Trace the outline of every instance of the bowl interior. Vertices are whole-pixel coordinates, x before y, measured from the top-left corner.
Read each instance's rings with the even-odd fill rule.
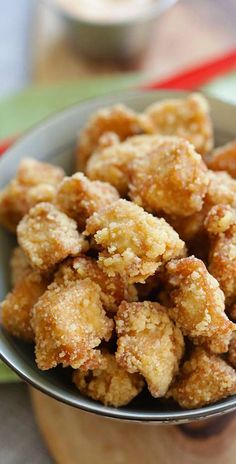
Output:
[[[125,407],[117,409],[104,406],[88,398],[82,396],[74,387],[71,382],[71,370],[58,368],[50,371],[44,372],[38,370],[34,360],[33,346],[24,343],[12,337],[0,327],[0,353],[3,360],[28,382],[45,393],[61,401],[82,409],[110,417],[128,420],[157,422],[166,423],[185,422],[223,413],[236,408],[236,397],[232,397],[207,407],[195,410],[183,411],[174,402],[154,399],[145,391],[130,404]],[[73,152],[77,134],[85,123],[89,115],[99,108],[115,103],[122,102],[137,110],[141,110],[154,101],[172,97],[178,97],[183,93],[161,92],[143,92],[126,92],[78,104],[44,122],[39,126],[31,131],[13,146],[3,157],[0,162],[0,190],[13,177],[20,160],[26,156],[34,157],[64,167],[68,174],[73,173]],[[236,107],[218,100],[209,98],[213,116],[216,138],[216,144],[222,144],[236,136]],[[15,238],[0,227],[0,301],[4,298],[10,288],[9,269],[9,259],[11,251],[15,243]]]

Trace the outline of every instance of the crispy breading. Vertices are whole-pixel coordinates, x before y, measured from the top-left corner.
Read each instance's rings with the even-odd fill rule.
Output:
[[[142,157],[146,157],[165,140],[168,141],[169,139],[174,140],[175,138],[166,137],[155,135],[138,135],[140,136],[131,137],[122,143],[111,146],[97,151],[93,154],[88,162],[86,169],[86,173],[91,180],[100,180],[112,184],[119,192],[123,196],[127,196],[128,192],[128,187],[130,179],[131,167],[133,161],[137,158]]]
[[[236,369],[236,332],[234,332],[230,341],[229,348],[227,355],[227,359],[229,363],[233,366],[234,369]]]
[[[206,203],[212,206],[219,204],[227,204],[235,208],[236,208],[236,180],[231,177],[230,175],[225,172],[215,172],[208,170],[209,183],[206,198]]]
[[[170,137],[162,141],[157,148],[150,152],[148,156],[144,157],[139,157],[133,161],[131,168],[130,196],[133,201],[143,207],[148,211],[156,214],[163,213],[171,215],[184,217],[189,216],[196,212],[201,210],[204,197],[207,191],[208,182],[207,169],[199,154],[195,150],[193,146],[188,141],[174,137],[173,139]]]
[[[66,284],[74,280],[89,278],[99,286],[101,290],[100,297],[105,309],[110,312],[116,313],[119,305],[123,300],[130,301],[137,301],[137,292],[134,285],[126,283],[128,282],[119,275],[109,277],[98,265],[97,261],[87,256],[79,256],[79,257],[72,259],[66,261],[60,265],[59,269],[55,275],[54,282],[59,283],[63,282]]]
[[[32,308],[39,298],[45,291],[49,282],[47,278],[36,271],[29,272],[20,279],[18,278],[13,290],[7,295],[5,300],[1,303],[2,319],[2,323],[6,330],[16,337],[29,342],[34,341],[34,333],[31,326]]]
[[[98,148],[100,137],[105,133],[110,132],[115,133],[122,141],[129,137],[142,133],[151,132],[152,130],[151,124],[147,116],[138,114],[129,108],[122,104],[111,106],[112,107],[104,108],[99,110],[91,116],[83,130],[80,133],[77,146],[76,154],[77,170],[84,171],[89,158],[93,152]]]
[[[100,298],[100,287],[89,279],[73,281],[68,285],[52,283],[36,304],[33,309],[32,325],[34,329],[36,346],[35,350],[37,366],[42,370],[46,370],[55,367],[61,363],[63,367],[70,366],[74,368],[82,368],[86,369],[99,367],[101,363],[101,355],[100,350],[95,349],[103,339],[107,341],[110,339],[113,327],[113,321],[107,317],[103,308]]]
[[[193,239],[197,236],[204,234],[205,229],[204,224],[207,215],[212,207],[219,204],[226,204],[230,205],[234,208],[236,208],[236,180],[232,179],[226,172],[215,172],[208,170],[207,174],[209,181],[206,194],[203,203],[202,209],[194,214],[184,218],[179,216],[165,215],[166,219],[179,234],[183,240],[188,241]]]
[[[205,226],[210,236],[209,265],[209,271],[218,281],[225,295],[227,305],[231,305],[236,299],[236,210],[227,205],[217,205],[211,209],[205,221]]]
[[[215,149],[212,154],[207,161],[207,164],[209,168],[215,171],[225,171],[229,174],[234,178],[236,178],[236,139],[222,146]]]
[[[102,246],[103,250],[99,254],[98,264],[108,275],[113,276],[118,274],[127,279],[130,283],[141,282],[145,281],[150,275],[154,274],[157,268],[162,264],[175,257],[181,256],[184,251],[184,243],[179,238],[178,234],[166,223],[164,219],[158,219],[147,213],[140,207],[132,203],[125,200],[118,200],[100,213],[96,213],[88,220],[85,235],[93,235],[97,244]]]
[[[37,160],[27,158],[22,160],[19,166],[15,177],[0,193],[0,223],[10,230],[12,232],[16,232],[16,227],[19,222],[32,206],[42,201],[51,202],[55,196],[56,188],[64,176],[64,172],[61,168],[37,161]]]
[[[218,401],[229,396],[236,394],[236,371],[218,356],[210,353],[199,347],[194,349],[189,360],[184,363],[175,382],[171,387],[167,395],[168,397],[172,397],[178,402],[180,406],[187,409],[198,408]]]
[[[20,222],[17,228],[17,233],[18,241],[30,262],[31,266],[40,270],[44,271],[49,269],[59,262],[71,255],[76,255],[85,249],[87,245],[82,236],[78,233],[76,222],[61,212],[50,203],[40,203],[32,208],[29,212]]]
[[[124,302],[120,305],[116,318],[115,316],[117,336],[118,334],[116,357],[118,364],[130,373],[140,373],[145,379],[151,394],[155,397],[160,397],[164,395],[177,372],[178,372],[179,363],[184,351],[184,343],[182,333],[169,318],[167,310],[158,303],[147,302],[130,303]]]
[[[192,94],[187,97],[182,99],[169,99],[155,103],[148,107],[145,112],[149,117],[157,133],[165,135],[175,135],[186,139],[193,144],[198,152],[202,154],[210,152],[213,147],[213,129],[211,120],[209,114],[209,108],[207,100],[201,94]]]
[[[21,248],[17,246],[13,249],[10,260],[11,280],[12,286],[14,286],[32,269],[27,258],[25,254]]]
[[[82,232],[85,227],[86,221],[93,213],[99,211],[113,202],[119,199],[119,195],[115,188],[108,183],[97,181],[91,181],[81,173],[77,173],[70,177],[66,177],[60,185],[55,200],[55,205],[62,211],[77,222],[79,228]]]
[[[171,293],[172,307],[169,311],[170,316],[182,330],[183,334],[189,336],[197,344],[206,343],[211,350],[215,352],[222,352],[227,351],[231,333],[236,327],[228,318],[225,312],[225,300],[224,295],[217,281],[207,270],[203,262],[193,256],[190,257],[172,261],[167,264],[168,282],[173,288]]]
[[[141,376],[137,374],[131,374],[118,365],[114,355],[107,352],[102,354],[105,364],[104,368],[89,370],[88,372],[84,372],[78,369],[73,374],[73,381],[81,393],[108,406],[120,407],[126,405],[140,393],[144,386],[144,382]]]

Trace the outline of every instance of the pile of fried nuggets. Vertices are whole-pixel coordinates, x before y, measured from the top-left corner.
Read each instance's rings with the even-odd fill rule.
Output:
[[[16,176],[0,194],[0,223],[17,235],[18,247],[14,249],[11,260],[12,281],[13,289],[2,303],[2,325],[14,336],[35,344],[36,363],[39,369],[46,370],[60,365],[73,368],[73,381],[81,393],[105,404],[117,407],[127,404],[140,393],[146,384],[153,398],[173,398],[183,408],[198,408],[236,393],[236,331],[236,255],[236,141],[213,150],[213,131],[207,101],[200,95],[194,94],[184,99],[156,102],[139,115],[123,105],[106,108],[93,115],[79,136],[76,155],[78,172],[67,178],[61,168],[31,159],[24,159],[19,166]]]

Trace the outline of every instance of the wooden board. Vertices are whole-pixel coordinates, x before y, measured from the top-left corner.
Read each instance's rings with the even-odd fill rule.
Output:
[[[57,464],[235,464],[236,460],[236,414],[230,414],[211,420],[183,426],[164,426],[146,425],[122,422],[104,418],[83,412],[62,404],[32,389],[31,395],[37,422],[51,454]]]

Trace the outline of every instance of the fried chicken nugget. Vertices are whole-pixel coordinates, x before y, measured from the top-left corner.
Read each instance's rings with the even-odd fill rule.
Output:
[[[146,157],[165,140],[169,140],[169,137],[165,137],[156,135],[141,135],[132,137],[122,143],[113,145],[95,152],[89,160],[86,169],[86,173],[91,180],[100,180],[104,182],[108,182],[114,186],[119,192],[121,196],[127,196],[130,177],[131,165],[134,160],[139,157]]]
[[[168,283],[173,289],[171,293],[172,307],[169,311],[170,316],[182,330],[183,334],[189,336],[197,344],[204,344],[211,350],[218,353],[227,351],[232,332],[236,327],[227,317],[225,313],[225,303],[224,295],[217,281],[207,270],[203,262],[193,256],[181,259],[172,261],[167,264]]]
[[[200,234],[204,234],[204,238],[203,243],[205,239],[205,231],[204,222],[211,208],[216,205],[221,204],[226,204],[230,205],[234,208],[236,208],[236,181],[229,175],[225,172],[215,172],[208,170],[207,174],[209,181],[206,194],[203,203],[202,209],[190,216],[185,217],[165,215],[166,219],[178,233],[185,242],[193,239]]]
[[[89,278],[100,287],[101,291],[100,297],[105,309],[110,312],[116,313],[119,305],[123,300],[130,301],[137,301],[137,292],[135,286],[127,283],[127,281],[118,275],[110,277],[100,268],[95,260],[87,256],[80,256],[76,258],[68,260],[60,265],[59,269],[55,275],[54,282],[59,283],[64,282],[65,284],[69,283],[73,280],[84,279]]]
[[[0,223],[12,232],[15,233],[17,224],[29,210],[33,206],[42,201],[51,202],[55,195],[57,185],[61,182],[65,174],[61,168],[37,161],[37,160],[27,158],[22,160],[17,171],[16,177],[0,192]]]
[[[7,296],[1,305],[2,315],[2,323],[6,330],[16,337],[28,342],[32,342],[34,339],[34,333],[31,326],[32,308],[39,298],[45,291],[49,282],[48,280],[37,271],[31,271],[21,277],[21,279],[18,279],[12,291]]]
[[[209,168],[215,171],[225,171],[234,178],[236,178],[236,140],[233,140],[225,145],[217,148],[213,151],[212,156],[207,160],[207,164]]]
[[[142,390],[144,386],[144,381],[140,375],[136,374],[131,374],[118,365],[114,355],[107,352],[102,354],[105,362],[104,368],[90,370],[87,372],[83,372],[80,370],[76,370],[73,374],[73,381],[81,393],[108,406],[120,407],[126,405],[134,399]]]
[[[229,396],[236,394],[236,371],[217,355],[211,354],[200,347],[194,349],[189,360],[184,363],[175,381],[171,387],[167,395],[169,397],[173,397],[179,404],[182,408],[189,409],[198,408],[218,401]]]
[[[207,100],[201,94],[190,94],[187,98],[181,99],[171,99],[158,102],[153,104],[147,108],[145,112],[151,120],[156,132],[165,135],[175,135],[186,139],[194,145],[196,150],[201,154],[205,154],[212,150],[213,146],[213,128],[209,113],[209,108]]]
[[[76,222],[61,212],[50,203],[40,203],[29,210],[29,213],[21,220],[17,228],[17,235],[19,243],[26,255],[32,267],[43,271],[47,270],[70,255],[76,255],[86,249],[86,244],[82,236],[78,233]]]
[[[99,350],[95,350],[103,339],[107,341],[110,339],[113,327],[113,321],[107,317],[103,308],[100,298],[100,287],[88,279],[73,281],[68,285],[52,283],[33,308],[32,325],[35,333],[36,349],[35,347],[36,362],[40,370],[47,370],[61,364],[65,367],[70,366],[76,369],[81,368],[87,369],[92,368],[98,368],[101,363],[101,354]]]
[[[170,319],[166,309],[159,304],[146,301],[146,302],[131,303],[123,302],[120,306],[117,314],[115,318],[117,335],[118,335],[116,357],[118,364],[130,373],[140,373],[145,379],[151,394],[155,397],[161,397],[165,395],[173,378],[178,371],[179,363],[184,351],[184,343],[182,333],[174,324]]]
[[[226,305],[231,305],[236,299],[236,210],[227,205],[217,205],[211,209],[205,221],[205,226],[210,236],[209,267],[209,271],[218,281],[222,290],[223,290],[226,300]]]
[[[84,171],[88,160],[92,153],[98,148],[99,140],[104,133],[111,132],[117,135],[121,141],[125,140],[128,137],[143,133],[149,132],[152,130],[149,118],[145,115],[141,115],[126,107],[125,105],[121,104],[102,109],[96,112],[89,120],[79,136],[76,154],[77,167],[79,171]]]
[[[99,254],[98,265],[110,276],[114,276],[118,274],[129,281],[130,283],[143,282],[151,275],[155,273],[156,269],[162,264],[175,257],[181,256],[184,252],[185,247],[184,243],[180,240],[178,235],[164,219],[158,219],[147,213],[140,207],[132,203],[125,200],[119,200],[107,208],[88,219],[85,235],[93,235],[97,244],[102,246],[103,250]]]
[[[82,232],[85,227],[86,221],[93,213],[99,211],[110,204],[119,199],[119,194],[113,186],[107,183],[98,181],[91,181],[81,173],[76,173],[71,177],[67,177],[64,179],[59,187],[55,200],[55,205],[62,211],[77,222],[79,228]]]
[[[23,277],[29,273],[32,269],[26,256],[22,249],[19,247],[15,247],[12,252],[10,261],[11,279],[12,286],[15,286]]]
[[[155,214],[164,213],[171,215],[184,217],[189,216],[196,212],[201,210],[204,197],[207,191],[208,182],[207,169],[199,154],[197,154],[193,146],[185,140],[174,137],[170,138],[164,141],[146,157],[139,157],[133,161],[131,169],[130,192],[130,196],[133,201],[147,210]]]

